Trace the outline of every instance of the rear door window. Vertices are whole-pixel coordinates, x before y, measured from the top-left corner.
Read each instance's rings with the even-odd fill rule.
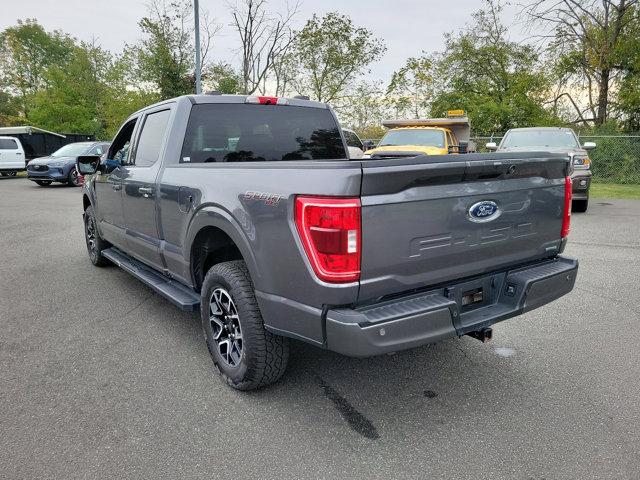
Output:
[[[180,160],[181,163],[309,160],[340,159],[347,159],[339,128],[335,119],[328,109],[292,106],[241,104],[201,104],[193,106],[188,124]]]
[[[18,146],[16,141],[12,139],[0,139],[0,150],[17,150]]]
[[[145,119],[135,151],[135,165],[144,167],[153,165],[158,160],[163,142],[170,114],[170,109],[160,111],[148,114]]]

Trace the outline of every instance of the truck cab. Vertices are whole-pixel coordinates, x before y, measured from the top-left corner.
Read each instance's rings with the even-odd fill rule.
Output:
[[[450,110],[445,118],[434,118],[390,120],[384,121],[383,124],[388,130],[375,148],[366,151],[363,158],[383,158],[404,157],[420,155],[441,155],[466,153],[470,151],[470,123],[468,117],[460,110]]]

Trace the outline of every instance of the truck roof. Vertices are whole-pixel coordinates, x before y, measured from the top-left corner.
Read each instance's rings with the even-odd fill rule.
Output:
[[[178,101],[182,101],[187,100],[193,104],[241,104],[250,103],[255,104],[262,103],[262,98],[265,102],[268,101],[275,102],[279,100],[285,100],[281,103],[277,105],[300,106],[315,108],[328,109],[329,105],[325,103],[293,97],[277,97],[258,95],[246,95],[224,94],[212,93],[195,95],[197,94],[186,95],[165,100],[146,106],[132,114],[133,115],[157,106]],[[256,101],[246,101],[249,99]]]

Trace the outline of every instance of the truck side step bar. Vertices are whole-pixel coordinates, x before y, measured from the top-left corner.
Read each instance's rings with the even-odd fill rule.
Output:
[[[198,311],[200,306],[200,296],[185,286],[153,270],[114,247],[102,251],[102,254],[108,259],[116,265],[132,275],[181,309],[187,311]]]

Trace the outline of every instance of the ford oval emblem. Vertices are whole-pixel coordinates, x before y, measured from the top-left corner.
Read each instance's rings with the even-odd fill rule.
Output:
[[[484,222],[488,222],[494,220],[500,216],[501,212],[496,203],[492,201],[482,201],[474,204],[469,208],[468,213],[468,217],[470,221],[481,223]]]

